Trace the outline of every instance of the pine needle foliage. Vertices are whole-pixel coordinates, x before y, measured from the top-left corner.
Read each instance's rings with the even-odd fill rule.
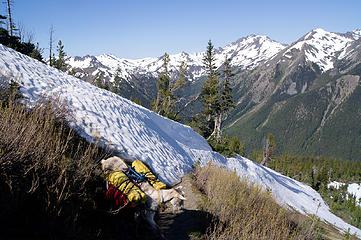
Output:
[[[61,40],[60,39],[57,46],[58,58],[55,60],[54,67],[62,71],[67,71],[68,65],[66,63],[66,52],[65,54],[64,46]]]
[[[219,74],[217,70],[217,66],[215,64],[215,54],[214,47],[210,39],[203,59],[203,64],[205,71],[206,69],[207,78],[203,85],[202,91],[200,92],[200,98],[203,103],[204,109],[203,115],[204,114],[206,118],[206,123],[207,135],[204,137],[209,137],[213,130],[214,126],[214,122],[215,116],[217,116],[220,109],[219,81],[218,76]]]
[[[223,64],[224,68],[223,72],[224,74],[224,81],[221,83],[218,77],[219,73],[215,64],[215,54],[214,47],[210,39],[203,60],[203,66],[207,74],[207,78],[203,85],[202,90],[200,94],[200,99],[203,103],[204,110],[202,114],[205,116],[206,122],[202,128],[206,130],[203,135],[208,141],[215,140],[218,145],[221,142],[222,126],[223,121],[226,115],[230,108],[236,106],[232,99],[232,89],[230,86],[230,80],[234,75],[231,70],[231,64],[230,66],[231,59],[226,56]]]

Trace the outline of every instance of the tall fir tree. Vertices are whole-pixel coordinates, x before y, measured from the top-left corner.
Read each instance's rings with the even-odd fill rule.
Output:
[[[216,142],[219,143],[221,139],[222,129],[222,125],[224,118],[229,110],[233,107],[235,106],[235,104],[232,99],[233,98],[232,93],[232,89],[230,86],[230,81],[234,74],[231,69],[230,63],[231,59],[226,56],[223,64],[224,70],[223,69],[224,76],[224,80],[221,86],[220,95],[220,107],[218,117],[219,118],[215,120],[215,125],[214,132],[212,133],[215,137],[216,138]]]
[[[65,72],[67,69],[66,58],[66,54],[64,50],[64,45],[63,45],[61,40],[59,40],[57,47],[58,57],[55,62],[55,63],[54,67],[60,70]]]
[[[118,94],[120,90],[121,80],[122,80],[120,76],[120,74],[121,70],[119,66],[118,66],[114,74],[114,80],[111,86],[111,91],[117,94]]]
[[[169,60],[170,62],[169,56],[166,52],[163,57],[163,70],[159,77],[159,79],[156,84],[158,90],[157,93],[157,97],[153,104],[153,110],[157,113],[161,115],[164,115],[164,103],[166,98],[167,92],[168,90],[169,92],[170,77],[168,68]]]
[[[175,92],[188,84],[188,81],[186,80],[187,70],[187,65],[184,61],[181,64],[178,71],[178,77],[174,84],[171,84],[171,79],[168,65],[170,60],[169,54],[165,53],[163,57],[163,70],[159,77],[159,78],[156,84],[157,88],[157,97],[154,101],[152,105],[153,111],[154,111],[161,115],[171,119],[176,120],[180,111],[175,111],[175,105],[177,101],[177,97],[175,96]]]
[[[215,127],[215,120],[219,114],[220,108],[219,84],[218,73],[217,68],[215,64],[215,56],[214,47],[210,39],[209,41],[206,52],[203,59],[203,66],[205,69],[207,74],[207,78],[203,85],[202,91],[200,92],[200,98],[203,103],[204,109],[203,115],[204,113],[206,121],[206,125],[204,128],[204,134],[206,138],[210,137],[214,127]]]
[[[171,119],[175,120],[178,118],[178,114],[182,111],[181,110],[177,112],[175,109],[175,106],[178,100],[177,96],[175,94],[176,91],[184,87],[185,86],[189,83],[186,79],[187,71],[188,66],[187,65],[183,60],[180,66],[179,65],[177,81],[173,84],[175,85],[169,84],[169,88],[166,92],[165,96],[164,109],[164,116]]]

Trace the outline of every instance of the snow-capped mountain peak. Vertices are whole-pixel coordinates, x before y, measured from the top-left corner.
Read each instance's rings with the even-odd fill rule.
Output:
[[[285,57],[289,58],[293,55],[290,53],[294,50],[303,51],[305,55],[305,60],[310,61],[315,63],[319,66],[322,71],[326,71],[334,67],[333,63],[336,58],[337,53],[344,49],[349,42],[354,41],[355,38],[349,37],[345,34],[334,33],[325,31],[325,30],[320,28],[316,28],[308,33],[303,37],[299,40],[290,46],[284,54]]]
[[[218,50],[216,55],[220,56],[217,58],[219,65],[224,60],[226,55],[232,58],[231,66],[239,66],[244,69],[253,69],[261,63],[271,58],[287,46],[270,39],[266,36],[258,35],[250,35],[240,39]]]

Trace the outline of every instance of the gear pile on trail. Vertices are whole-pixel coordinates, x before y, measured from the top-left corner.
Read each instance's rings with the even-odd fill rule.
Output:
[[[109,172],[104,172],[104,177],[108,184],[108,189],[106,193],[107,198],[114,203],[116,207],[126,207],[124,206],[134,207],[140,204],[144,204],[148,198],[143,191],[138,187],[142,182],[147,181],[157,190],[165,189],[166,185],[159,180],[150,170],[144,163],[139,160],[133,161],[131,166],[121,170],[117,168]]]

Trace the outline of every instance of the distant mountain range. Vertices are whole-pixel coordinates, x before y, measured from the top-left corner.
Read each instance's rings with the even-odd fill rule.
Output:
[[[81,70],[78,76],[85,77],[94,76],[100,72],[104,72],[104,77],[111,81],[114,76],[115,71],[119,69],[120,76],[125,80],[132,80],[134,76],[145,75],[157,77],[161,71],[163,62],[162,57],[138,59],[134,60],[129,59],[119,58],[113,55],[105,54],[98,56],[72,57],[68,59],[68,64],[76,70]],[[217,48],[215,51],[216,64],[220,66],[224,60],[226,55],[233,58],[232,65],[242,69],[252,69],[272,57],[287,46],[270,39],[265,36],[250,35],[226,46]],[[189,69],[189,80],[195,80],[200,77],[205,73],[202,67],[202,60],[205,52],[189,53],[182,52],[170,56],[169,69],[175,73],[183,60],[187,64]]]
[[[276,137],[277,149],[279,153],[286,151],[295,154],[310,154],[331,156],[354,160],[361,160],[361,88],[360,84],[361,64],[361,31],[357,30],[343,34],[328,32],[322,29],[315,29],[306,34],[298,40],[288,46],[272,40],[265,36],[251,35],[225,46],[216,49],[216,60],[220,69],[225,56],[232,57],[232,67],[236,75],[233,79],[234,97],[238,106],[229,114],[224,131],[231,136],[237,135],[245,142],[246,150],[249,154],[255,149],[261,149],[264,136],[269,132],[273,133]],[[162,57],[132,60],[120,58],[110,55],[72,57],[67,61],[78,77],[90,82],[94,81],[95,77],[101,75],[105,81],[113,81],[115,71],[118,70],[123,80],[122,95],[128,98],[136,97],[142,101],[143,105],[149,107],[151,100],[155,98],[156,91],[155,82],[161,70],[162,62]],[[183,52],[178,54],[170,55],[170,69],[175,74],[181,62],[185,61],[189,67],[189,79],[191,83],[187,90],[180,93],[183,98],[191,98],[198,94],[204,80],[204,71],[202,67],[203,52],[187,54]],[[195,111],[190,109],[189,114]]]
[[[105,81],[114,81],[115,72],[118,70],[119,75],[123,79],[122,84],[121,95],[128,98],[138,98],[144,106],[149,107],[151,102],[155,97],[156,91],[156,81],[162,69],[163,62],[162,57],[138,59],[134,60],[121,58],[107,54],[98,56],[70,57],[67,62],[72,70],[76,72],[75,76],[89,82],[94,82],[96,77],[99,76]],[[252,69],[268,60],[285,47],[284,45],[272,40],[265,36],[250,35],[226,46],[215,49],[216,55],[216,63],[219,67],[225,59],[226,55],[233,58],[232,65],[235,68],[244,70],[248,69]],[[182,52],[178,54],[170,55],[169,67],[171,75],[175,75],[182,61],[186,62],[188,67],[188,80],[192,81],[196,81],[205,74],[202,63],[204,52],[189,53]]]

